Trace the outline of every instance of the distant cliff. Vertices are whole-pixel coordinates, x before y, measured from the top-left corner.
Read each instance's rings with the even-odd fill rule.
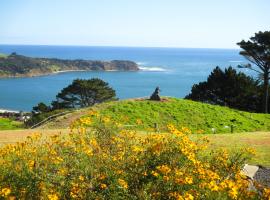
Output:
[[[13,53],[7,56],[0,56],[0,77],[18,77],[35,76],[46,75],[59,72],[68,71],[112,71],[139,71],[138,65],[134,62],[130,61],[119,60],[107,61],[85,60],[80,59],[72,60],[61,59],[51,58],[34,58],[20,55]]]

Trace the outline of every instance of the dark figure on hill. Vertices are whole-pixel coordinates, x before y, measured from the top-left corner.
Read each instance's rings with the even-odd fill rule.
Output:
[[[160,91],[159,87],[156,87],[155,91],[153,93],[150,98],[150,100],[161,101],[160,94],[159,96]]]

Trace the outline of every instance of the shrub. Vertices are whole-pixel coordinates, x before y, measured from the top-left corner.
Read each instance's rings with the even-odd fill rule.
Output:
[[[0,150],[0,194],[2,198],[25,199],[144,199],[250,199],[261,198],[259,192],[249,190],[249,181],[240,173],[242,165],[249,156],[248,151],[242,151],[231,154],[224,150],[212,152],[210,157],[203,153],[207,147],[207,138],[193,142],[189,137],[190,130],[186,128],[178,130],[171,125],[167,126],[171,133],[162,134],[150,133],[142,135],[131,130],[121,129],[119,124],[113,124],[109,118],[102,118],[98,126],[87,128],[91,123],[91,118],[83,118],[72,125],[70,135],[56,135],[47,140],[42,139],[38,134],[29,137],[27,141],[12,145],[8,145]],[[269,190],[265,190],[265,196]]]

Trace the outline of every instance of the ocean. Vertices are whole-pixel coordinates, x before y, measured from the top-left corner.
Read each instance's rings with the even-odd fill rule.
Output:
[[[38,46],[16,45],[0,45],[0,53],[9,54],[13,52],[23,55],[35,57],[40,57],[70,59],[112,60],[130,60],[138,63],[141,70],[137,72],[69,72],[50,75],[37,77],[17,78],[4,78],[0,79],[0,108],[5,109],[29,111],[39,102],[50,103],[61,89],[67,86],[76,78],[88,79],[96,77],[102,79],[110,84],[116,90],[117,98],[122,99],[150,96],[156,87],[160,87],[162,96],[185,97],[191,90],[193,84],[206,80],[211,71],[217,66],[224,68],[230,66],[236,67],[239,63],[248,63],[243,57],[239,55],[239,50],[235,49],[208,49],[186,48],[152,48],[130,47],[103,47],[69,46]]]

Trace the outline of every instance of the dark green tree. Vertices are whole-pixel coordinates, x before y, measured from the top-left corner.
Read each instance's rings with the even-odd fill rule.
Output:
[[[241,72],[237,72],[236,70],[231,67],[227,68],[223,71],[217,66],[211,73],[206,81],[198,84],[193,85],[192,89],[190,94],[185,97],[187,99],[213,104],[226,106],[242,110],[260,112],[259,108],[261,97],[260,91],[259,82]]]
[[[258,73],[260,78],[263,80],[263,89],[264,93],[263,104],[263,110],[266,114],[267,113],[269,108],[269,91],[270,69],[270,31],[264,31],[266,32],[261,32],[255,33],[255,36],[250,38],[250,40],[246,41],[242,40],[241,42],[237,43],[243,50],[239,53],[242,55],[247,59],[254,65],[248,64],[249,65],[239,66],[239,67],[243,68],[247,68],[252,70]]]
[[[72,82],[72,84],[63,89],[60,93],[58,93],[56,97],[56,101],[52,102],[53,109],[67,108],[71,108],[86,107],[109,100],[114,100],[116,96],[115,92],[107,83],[102,80],[97,78],[87,80],[77,79]]]
[[[42,113],[49,112],[51,109],[49,105],[48,107],[45,103],[41,102],[39,103],[38,104],[38,105],[33,107],[33,112],[38,113]]]

